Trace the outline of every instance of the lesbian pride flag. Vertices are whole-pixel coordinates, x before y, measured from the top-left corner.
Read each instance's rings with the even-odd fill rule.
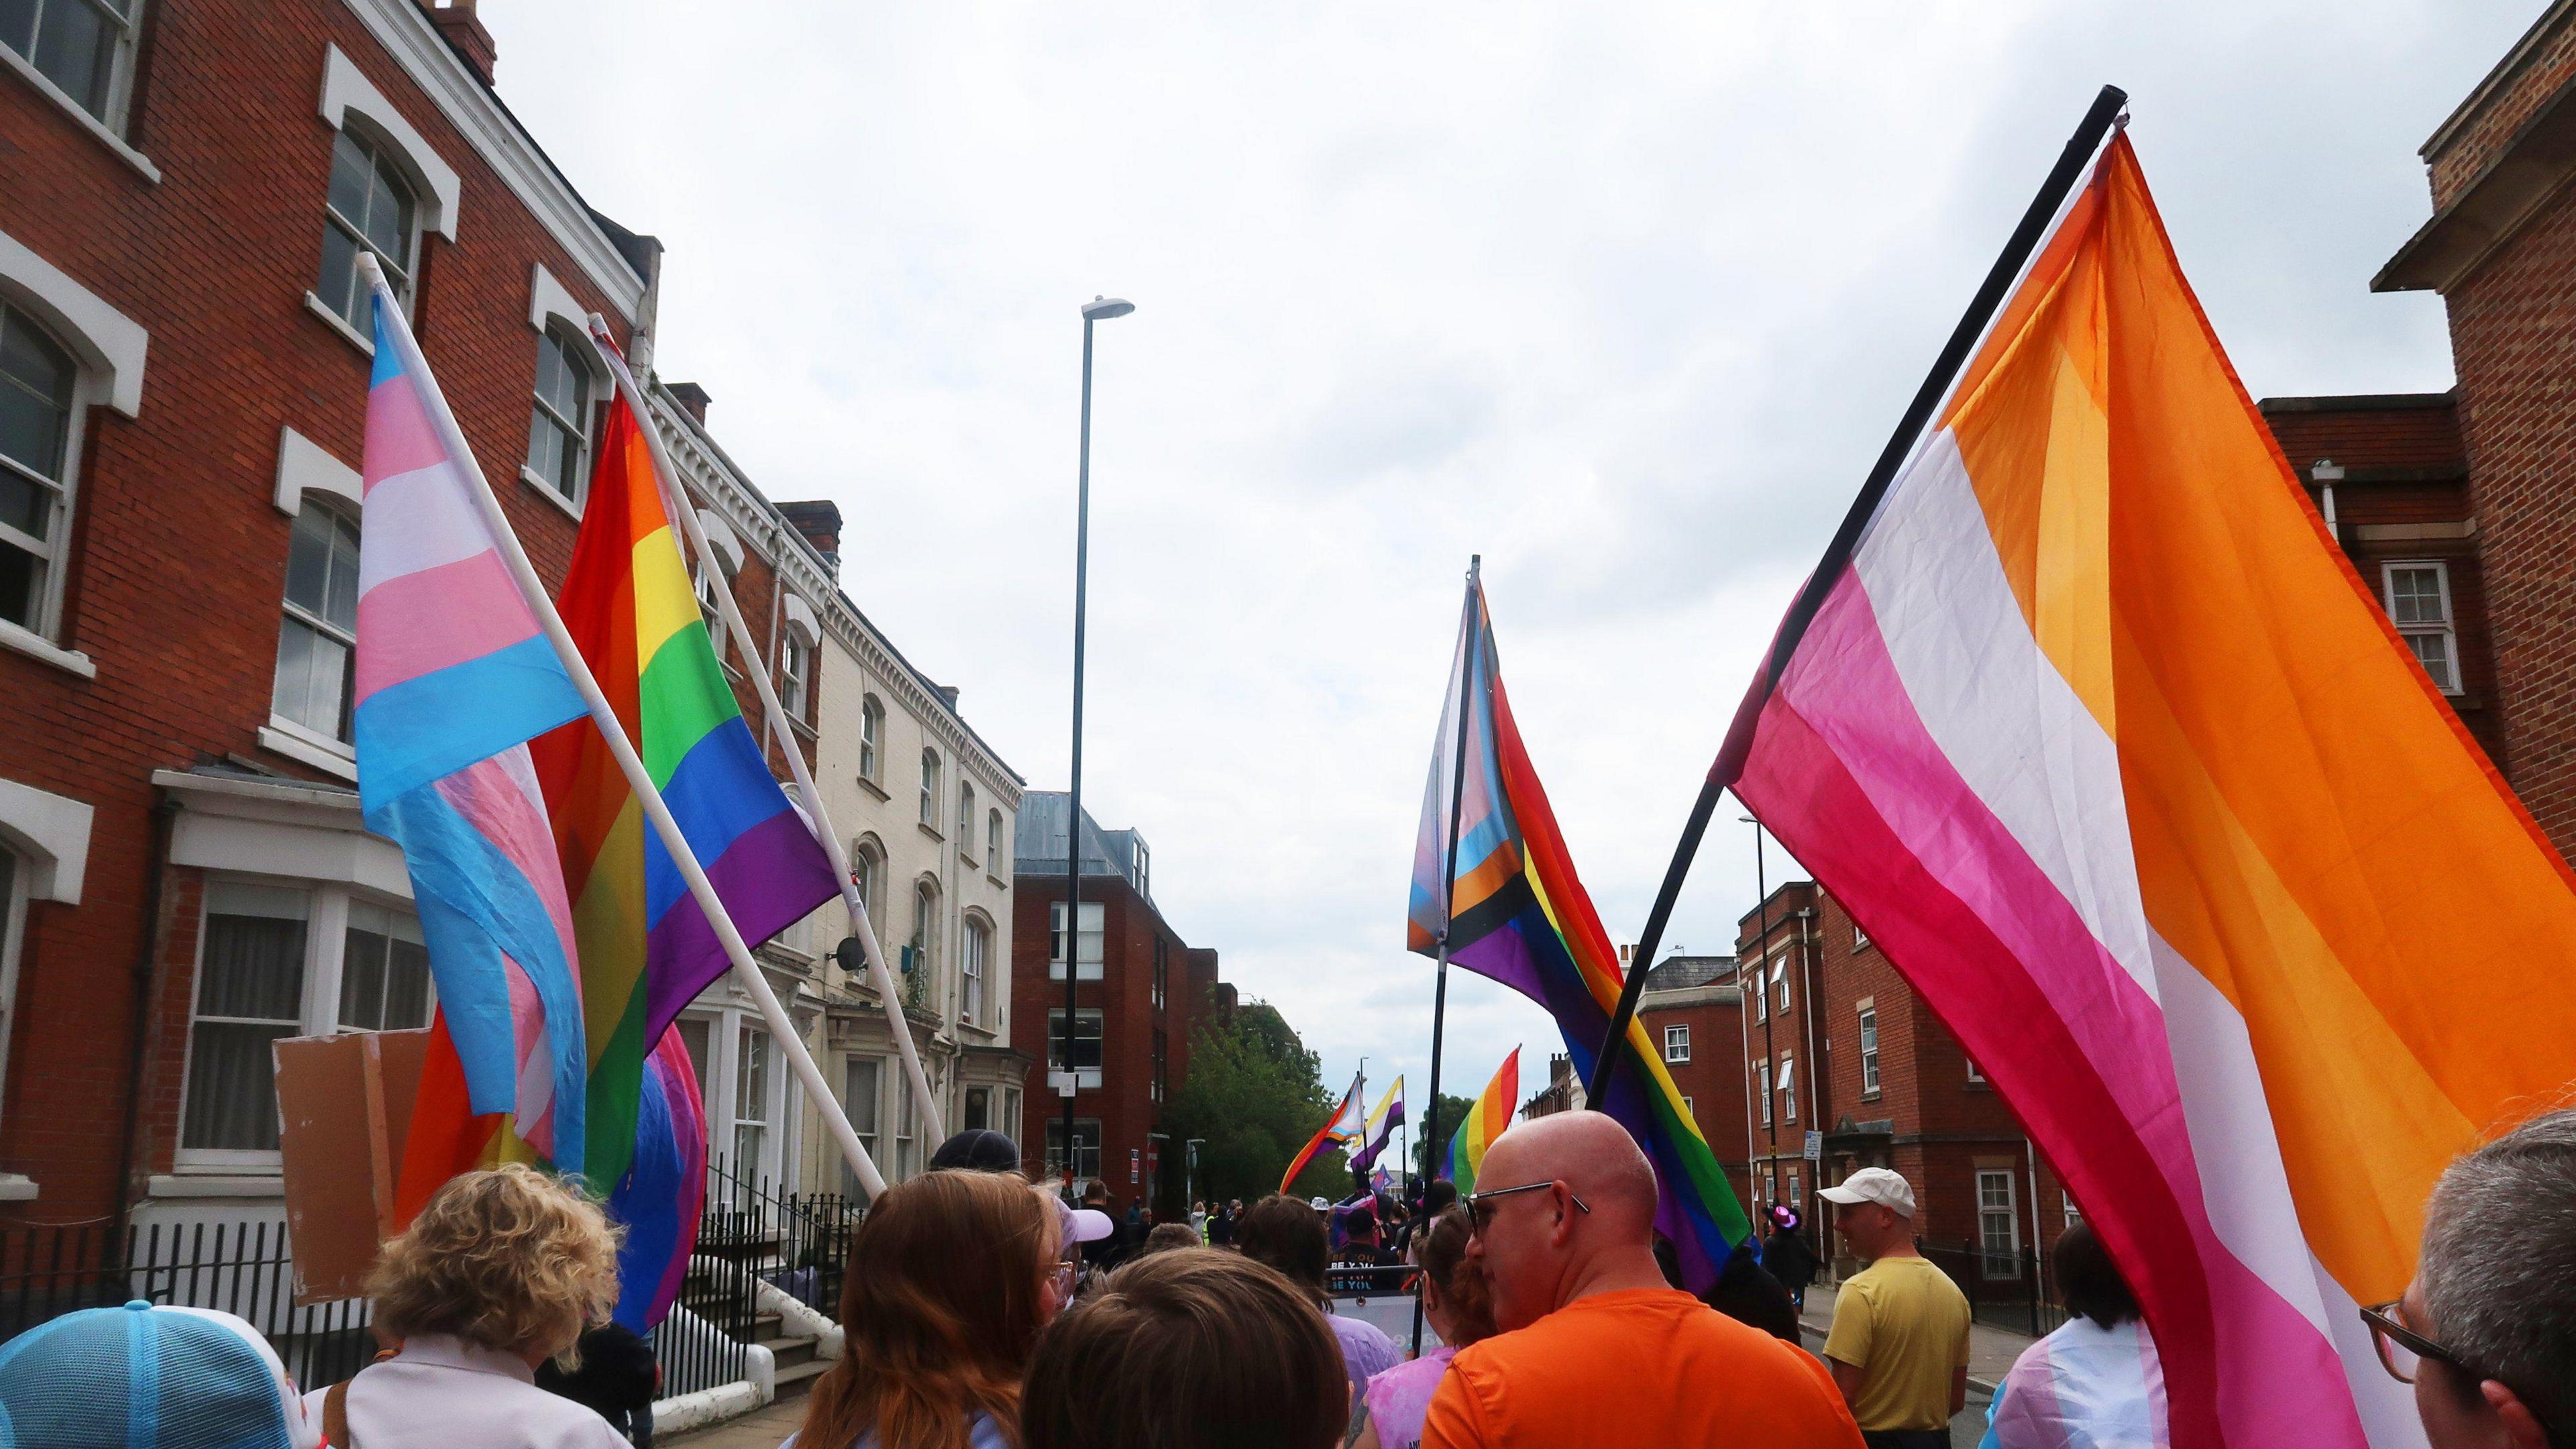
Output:
[[[2566,869],[2480,754],[2320,524],[2229,365],[2183,276],[2125,136],[2110,144],[1904,468],[1863,513],[1855,546],[1823,564],[1742,708],[1714,770],[1844,905],[1978,1061],[2055,1164],[2139,1295],[2160,1353],[2176,1447],[2379,1449],[2424,1443],[2409,1392],[2380,1369],[2355,1306],[2398,1297],[2412,1275],[2426,1194],[2446,1160],[2561,1088],[2576,1039],[2576,896]]]
[[[1508,1129],[1517,1105],[1518,1060],[1520,1049],[1517,1045],[1505,1058],[1452,1137],[1446,1163],[1440,1174],[1453,1182],[1462,1198],[1474,1191],[1480,1166],[1491,1144]]]
[[[527,741],[566,722],[585,721],[587,708],[516,584],[474,495],[483,485],[470,458],[455,457],[445,441],[445,409],[396,303],[380,281],[374,288],[374,353],[361,469],[366,522],[360,554],[353,729],[363,820],[404,850],[459,1090],[474,1112],[508,1117],[517,1136],[570,1172],[582,1168],[588,1054],[573,919]]]

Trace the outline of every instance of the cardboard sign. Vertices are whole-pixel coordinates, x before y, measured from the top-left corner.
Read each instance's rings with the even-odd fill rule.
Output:
[[[430,1032],[421,1029],[279,1039],[273,1042],[286,1213],[295,1274],[295,1302],[309,1304],[358,1296],[392,1227],[395,1190]]]

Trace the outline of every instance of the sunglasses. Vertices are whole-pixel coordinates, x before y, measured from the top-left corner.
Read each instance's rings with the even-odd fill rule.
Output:
[[[2422,1359],[2437,1360],[2477,1380],[2491,1377],[2470,1366],[2447,1347],[2406,1327],[2396,1316],[2401,1304],[2398,1300],[2359,1308],[2360,1315],[2371,1331],[2374,1347],[2384,1369],[2397,1381],[2411,1385],[2416,1382]]]
[[[1480,1237],[1492,1220],[1497,1199],[1528,1192],[1551,1190],[1561,1185],[1557,1180],[1548,1180],[1470,1194],[1465,1200],[1469,1212],[1472,1236]],[[1569,1188],[1565,1193],[1574,1208],[1587,1214],[1592,1210]]]

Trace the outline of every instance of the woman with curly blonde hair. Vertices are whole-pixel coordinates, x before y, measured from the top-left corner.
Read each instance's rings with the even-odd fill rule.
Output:
[[[368,1283],[377,1335],[400,1351],[356,1375],[338,1402],[323,1405],[334,1449],[624,1449],[624,1442],[595,1411],[535,1387],[534,1366],[569,1352],[587,1324],[606,1318],[616,1299],[618,1231],[581,1193],[523,1165],[460,1174],[437,1190],[404,1233],[387,1243]]]
[[[846,1351],[815,1384],[803,1424],[790,1442],[798,1449],[997,1449],[1017,1445],[1020,1380],[1041,1331],[1067,1298],[1070,1265],[1059,1263],[1061,1235],[1055,1206],[1015,1174],[937,1169],[890,1188],[873,1202],[853,1239],[841,1303]]]

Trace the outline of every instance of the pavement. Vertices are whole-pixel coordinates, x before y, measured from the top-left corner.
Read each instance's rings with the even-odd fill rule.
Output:
[[[801,1425],[807,1405],[807,1395],[799,1393],[778,1400],[753,1414],[678,1435],[655,1437],[656,1449],[776,1449]]]

